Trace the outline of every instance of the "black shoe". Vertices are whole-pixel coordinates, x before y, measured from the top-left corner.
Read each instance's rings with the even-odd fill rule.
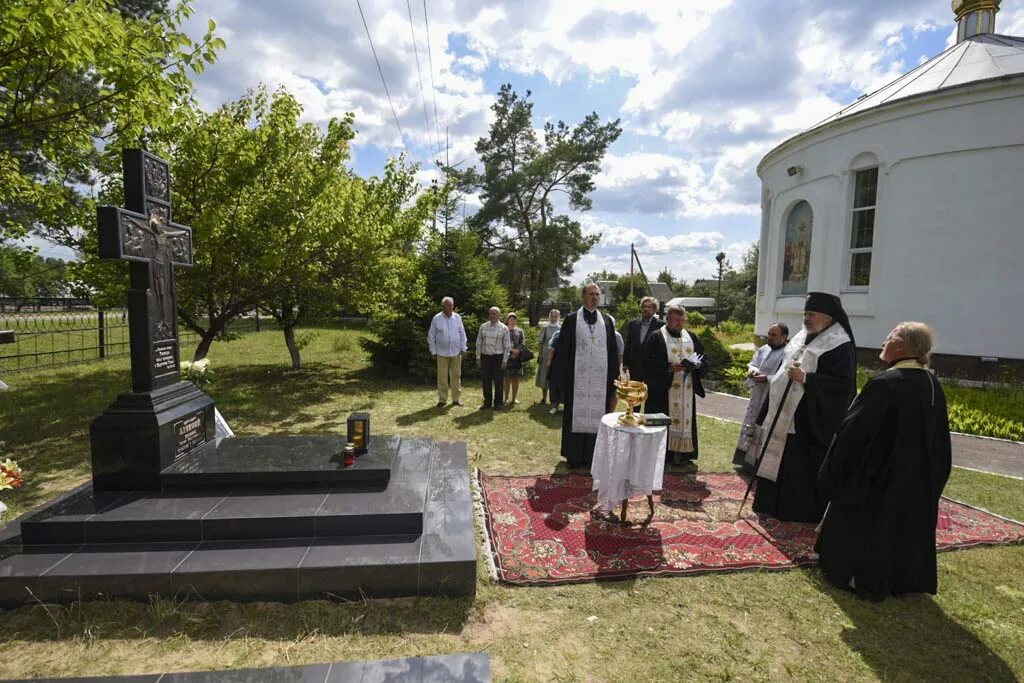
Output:
[[[504,408],[504,404],[502,403],[495,403],[493,407],[494,407],[495,410],[500,410]]]
[[[437,407],[442,407],[446,405],[446,401],[438,401],[436,404]]]

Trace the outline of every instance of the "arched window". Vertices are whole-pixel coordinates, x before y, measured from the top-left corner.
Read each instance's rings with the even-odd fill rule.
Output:
[[[805,295],[807,291],[807,284],[810,260],[813,228],[813,212],[808,201],[801,200],[791,208],[785,222],[782,277],[781,295]]]

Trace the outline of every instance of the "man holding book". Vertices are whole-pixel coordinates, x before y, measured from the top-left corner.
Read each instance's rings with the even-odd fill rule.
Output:
[[[680,465],[683,460],[696,460],[698,453],[695,396],[704,397],[705,393],[701,379],[709,371],[700,340],[685,330],[686,312],[684,307],[674,304],[666,310],[666,325],[651,333],[644,347],[644,375],[648,388],[648,398],[644,408],[647,413],[662,412],[670,416],[666,464]]]

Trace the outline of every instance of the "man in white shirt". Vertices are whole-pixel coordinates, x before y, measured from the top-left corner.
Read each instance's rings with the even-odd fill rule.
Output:
[[[461,396],[461,370],[462,354],[467,351],[467,337],[460,315],[454,312],[454,300],[450,297],[444,297],[441,302],[442,310],[433,317],[428,333],[428,344],[431,356],[436,362],[438,398],[437,406],[444,406],[447,402],[450,387],[453,405],[462,405]]]
[[[476,344],[476,358],[481,370],[483,385],[483,409],[499,409],[503,407],[503,370],[506,368],[511,348],[509,329],[500,320],[500,309],[492,306],[489,310],[489,321],[480,326]]]

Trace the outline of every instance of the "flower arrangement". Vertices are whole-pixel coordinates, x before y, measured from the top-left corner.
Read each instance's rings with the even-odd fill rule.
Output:
[[[10,459],[0,461],[0,491],[10,489],[18,488],[24,483],[22,471],[16,462]],[[0,501],[0,520],[7,511],[7,506]]]
[[[210,369],[210,364],[209,359],[205,358],[195,362],[183,361],[181,364],[181,370],[182,378],[192,382],[197,388],[202,389],[208,385],[212,380],[213,373]]]

